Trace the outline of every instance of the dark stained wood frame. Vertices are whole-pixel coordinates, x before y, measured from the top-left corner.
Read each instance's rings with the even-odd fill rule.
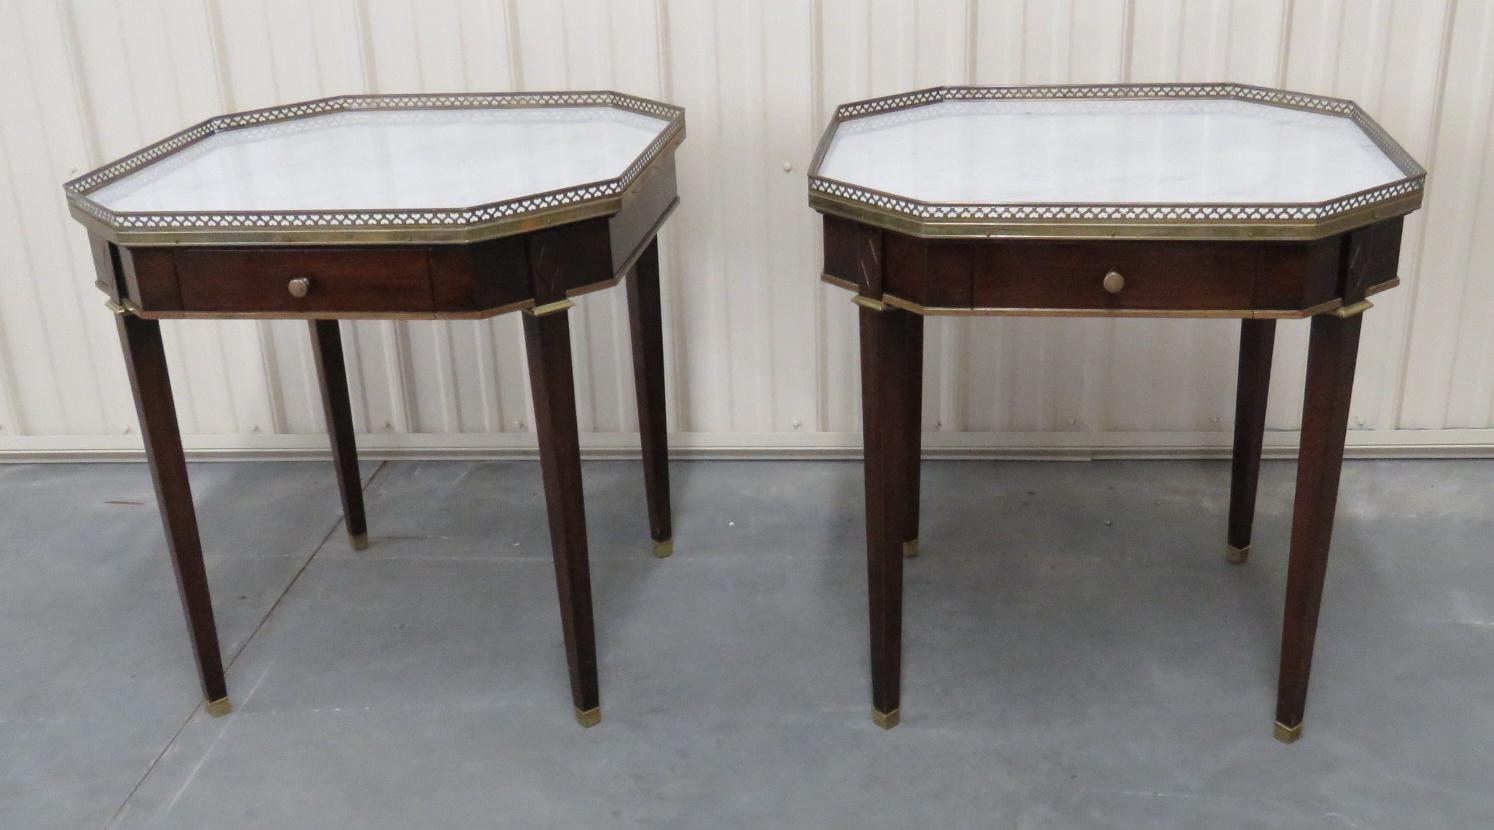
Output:
[[[1362,314],[1369,294],[1395,286],[1402,220],[1395,218],[1315,241],[1097,241],[921,239],[829,214],[823,217],[825,280],[854,290],[860,325],[873,718],[888,729],[900,720],[900,664],[903,555],[917,553],[922,314],[1236,317],[1242,320],[1227,559],[1244,563],[1251,539],[1276,319],[1311,317],[1312,324],[1283,631],[1275,736],[1288,743],[1300,735],[1340,475]],[[1105,279],[1113,270],[1125,277],[1118,291]]]
[[[355,438],[339,322],[335,320],[313,320],[308,322],[327,426],[344,512],[345,523],[351,546],[358,550],[366,549],[368,542],[366,517],[363,499],[362,482],[358,466]]]
[[[672,553],[672,533],[665,409],[664,362],[658,253],[656,242],[651,242],[636,263],[627,283],[634,376],[651,534],[657,556],[664,557]]]
[[[1227,562],[1242,565],[1248,558],[1255,507],[1274,343],[1276,320],[1242,320],[1238,364],[1236,410],[1231,470],[1230,505],[1227,539]]]
[[[184,612],[191,635],[203,696],[210,710],[226,711],[228,698],[225,673],[218,640],[204,561],[159,323],[121,314],[116,321],[140,422],[144,444]]]
[[[471,318],[523,309],[541,463],[575,716],[584,727],[599,723],[601,711],[568,323],[569,297],[609,287],[626,277],[644,461],[646,503],[657,556],[672,549],[657,234],[677,203],[673,158],[665,156],[640,181],[618,213],[479,242],[387,245],[122,246],[95,234],[89,236],[99,287],[114,310],[208,711],[218,716],[229,711],[226,681],[158,320],[177,318],[307,318],[348,531],[353,548],[367,547],[367,529],[338,320],[352,318]]]

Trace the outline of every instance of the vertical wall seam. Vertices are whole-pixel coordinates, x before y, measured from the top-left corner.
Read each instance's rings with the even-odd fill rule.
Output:
[[[1344,52],[1344,40],[1346,29],[1344,22],[1344,10],[1341,2],[1336,6],[1337,12],[1337,20],[1335,25],[1334,60],[1332,64],[1332,70],[1328,88],[1337,90],[1339,85],[1339,72],[1341,64],[1341,57]]]
[[[711,311],[721,332],[726,369],[726,376],[722,385],[728,429],[736,429],[734,385],[730,376],[730,370],[734,354],[731,322],[728,307],[730,302],[728,282],[723,281],[713,298],[715,307]],[[719,169],[723,160],[721,151],[721,124],[725,121],[721,96],[716,94],[714,104],[716,127],[709,151],[715,163],[714,168]],[[719,51],[711,50],[712,85],[719,89],[721,82],[721,67]],[[712,2],[710,17],[711,34],[716,38],[720,37],[720,6]],[[724,226],[723,206],[720,199],[714,199],[712,212],[715,228]]]
[[[352,0],[352,8],[354,16],[361,72],[366,94],[378,91],[379,85],[373,53],[372,32],[365,0]]]
[[[258,342],[260,362],[270,413],[268,428],[273,434],[279,434],[288,430],[284,391],[281,381],[281,361],[274,333],[275,325],[273,321],[261,320],[253,323]],[[274,44],[270,34],[274,31],[267,6],[260,7],[267,38],[265,54],[270,71],[270,81],[273,95],[277,103],[282,102],[282,93],[276,68]],[[222,327],[214,327],[215,335],[219,337],[220,347],[222,342],[219,332]]]
[[[460,76],[464,92],[473,90],[469,69],[469,51],[466,34],[467,24],[463,10],[464,4],[458,3],[454,7],[456,18],[456,45],[459,58]]]
[[[762,152],[762,179],[761,183],[762,205],[761,221],[765,233],[770,233],[776,211],[772,203],[769,173],[771,131],[769,121],[772,110],[767,79],[768,68],[771,64],[768,52],[768,37],[764,6],[758,5],[756,23],[759,35],[756,46],[761,65],[753,76],[762,105],[758,121],[758,142]],[[772,432],[780,422],[778,416],[778,367],[774,347],[778,333],[778,316],[770,311],[766,316],[766,335],[764,343],[767,364],[763,374],[766,379],[763,385],[766,391],[765,419],[762,426]],[[771,282],[773,277],[770,273],[765,287],[772,294]]]
[[[472,343],[474,359],[477,368],[483,430],[491,432],[503,432],[501,393],[499,389],[499,376],[495,361],[496,355],[493,350],[497,344],[493,336],[494,328],[491,319],[471,321]]]
[[[1089,25],[1078,15],[1091,14],[1085,3],[1073,3],[1066,18],[1061,8],[1056,14],[1041,0],[1007,6],[981,6],[980,0],[942,4],[934,16],[909,20],[892,3],[826,5],[825,0],[800,0],[796,15],[805,13],[808,2],[809,78],[785,78],[778,67],[765,65],[758,79],[767,89],[808,82],[808,124],[791,120],[804,114],[796,108],[766,113],[768,129],[749,137],[748,151],[771,150],[779,125],[818,137],[826,109],[836,102],[827,99],[875,82],[882,85],[908,80],[905,71],[962,66],[966,83],[992,76],[989,64],[1003,64],[1019,55],[1016,67],[1035,64],[1028,80],[1037,80],[1042,50],[1051,47],[1055,62],[1064,59],[1071,77],[1099,72],[1112,56],[1090,62],[1084,48],[1101,32],[1112,45],[1113,25],[1121,28],[1118,75],[1125,82],[1144,73],[1167,72],[1173,56],[1147,54],[1152,47],[1163,53],[1176,39],[1148,31],[1159,13],[1179,19],[1179,32],[1198,35],[1177,53],[1175,73],[1181,74],[1183,66],[1233,69],[1275,79],[1279,86],[1295,76],[1327,84],[1368,105],[1375,101],[1409,117],[1400,122],[1423,130],[1416,136],[1427,166],[1440,174],[1436,184],[1428,183],[1427,203],[1437,224],[1430,235],[1422,214],[1416,218],[1416,239],[1408,238],[1404,259],[1408,296],[1383,311],[1384,339],[1376,344],[1386,359],[1375,370],[1364,412],[1378,429],[1401,429],[1409,417],[1429,425],[1453,423],[1474,413],[1488,392],[1474,350],[1483,341],[1474,307],[1459,312],[1450,300],[1482,297],[1481,264],[1468,262],[1481,250],[1477,216],[1468,212],[1488,208],[1491,197],[1479,188],[1468,194],[1463,185],[1469,176],[1485,179],[1494,174],[1494,159],[1478,154],[1479,124],[1471,122],[1468,105],[1484,102],[1486,87],[1469,83],[1463,73],[1486,68],[1494,57],[1494,38],[1459,29],[1479,26],[1486,6],[1446,0],[1438,8],[1400,0],[1365,3],[1369,19],[1356,19],[1354,3],[1277,0],[1279,30],[1273,68],[1265,65],[1273,45],[1264,14],[1240,0],[1210,4],[1179,2],[1172,9],[1153,9],[1134,0],[1114,0],[1102,10],[1106,30]],[[109,32],[119,27],[112,10],[93,8],[76,0],[60,0],[54,7],[4,5],[29,10],[19,15],[31,43],[16,42],[34,73],[56,73],[65,66],[70,77],[18,79],[18,95],[44,95],[49,102],[47,121],[68,134],[47,137],[55,144],[49,149],[12,139],[9,147],[0,147],[0,163],[26,176],[25,193],[0,194],[17,205],[17,234],[26,238],[11,240],[18,299],[44,291],[56,307],[42,309],[49,319],[36,322],[37,339],[44,348],[21,350],[21,342],[0,342],[0,416],[6,429],[17,434],[91,431],[94,418],[87,393],[77,387],[96,379],[94,386],[104,429],[115,431],[121,422],[118,372],[109,367],[112,350],[101,350],[107,337],[102,318],[89,312],[93,292],[76,279],[91,268],[69,232],[66,255],[56,247],[52,210],[74,232],[61,203],[43,204],[31,196],[34,169],[51,162],[78,163],[80,152],[93,164],[102,163],[104,153],[127,137],[133,125],[143,139],[168,117],[173,102],[180,113],[208,104],[213,83],[224,112],[239,108],[238,95],[257,96],[273,85],[277,98],[303,88],[301,78],[293,74],[296,65],[315,72],[319,89],[343,76],[339,84],[357,84],[357,77],[347,77],[359,65],[367,91],[378,91],[380,58],[391,82],[409,78],[393,51],[406,56],[409,45],[393,29],[402,19],[375,17],[383,8],[370,0],[344,0],[334,15],[315,14],[309,21],[314,33],[312,48],[328,47],[306,59],[292,55],[300,46],[300,29],[287,30],[286,20],[271,10],[266,18],[269,70],[259,49],[257,31],[228,31],[228,25],[258,30],[256,9],[243,10],[217,0],[195,0],[184,7],[168,6],[184,22],[172,30],[195,36],[198,19],[206,21],[207,44],[144,57],[137,48],[115,67],[96,66],[95,44],[104,47],[104,55],[119,49],[110,39],[139,33],[138,21],[126,18],[130,28]],[[300,401],[316,402],[309,352],[290,327],[300,324],[256,321],[252,329],[188,324],[175,329],[171,340],[174,363],[180,370],[174,377],[185,421],[196,421],[196,430],[217,431],[216,422],[240,433],[259,425],[278,434],[304,429]],[[688,429],[688,373],[705,360],[707,371],[699,372],[698,404],[711,414],[724,402],[730,420],[732,383],[745,410],[758,404],[743,397],[748,390],[762,389],[748,375],[760,371],[755,351],[742,337],[753,331],[740,325],[722,340],[725,355],[690,350],[684,323],[686,319],[707,332],[718,318],[723,296],[730,308],[730,293],[713,298],[727,269],[721,267],[722,241],[709,232],[708,218],[680,227],[701,233],[665,232],[660,249],[667,250],[666,296],[678,300],[688,293],[697,302],[691,305],[665,300],[675,337],[670,340],[670,400],[675,429]],[[825,432],[835,423],[856,421],[853,395],[845,397],[844,381],[855,377],[838,338],[840,318],[830,316],[839,294],[816,285],[811,289],[812,329],[803,331],[778,323],[776,333],[793,339],[793,349],[813,350],[813,382],[817,385],[812,399],[779,385],[811,373],[811,367],[785,373],[780,362],[768,367],[773,379],[767,386],[771,429],[778,425],[778,404],[802,400],[815,407],[804,426]],[[470,7],[442,4],[432,8],[412,3],[419,13],[455,15],[457,32],[450,34],[452,16],[441,21],[440,33],[425,20],[429,42],[416,40],[421,86],[446,72],[450,56],[436,53],[443,39],[463,54],[473,52],[471,66],[464,56],[460,79],[481,84],[495,61],[478,58],[479,43],[500,48],[508,42],[507,69],[514,89],[525,88],[520,14],[550,15],[548,5],[525,6],[520,0],[487,4],[490,12],[480,13],[475,3]],[[485,360],[492,371],[483,377],[481,424],[463,414],[470,392],[456,384],[466,359],[456,345],[470,339],[443,322],[436,336],[441,375],[440,418],[448,430],[505,430],[504,417],[527,421],[528,415],[503,411],[505,401],[509,409],[517,410],[518,390],[507,371],[511,350],[506,324],[481,324],[486,335],[478,363]],[[356,359],[358,332],[369,338],[384,336],[378,351],[368,342],[370,365],[349,372],[368,379],[358,390],[366,416],[370,396],[379,412],[381,396],[398,392],[399,399],[391,402],[399,415],[389,419],[407,429],[418,428],[420,407],[436,416],[435,404],[427,396],[429,358],[422,348],[411,354],[410,337],[422,337],[419,326],[349,325],[350,347]],[[946,419],[946,429],[979,428],[973,419],[985,415],[966,411],[967,404],[979,405],[989,390],[971,383],[970,372],[980,373],[980,353],[971,351],[986,342],[976,325],[1003,325],[1002,322],[959,321],[946,333],[951,380],[938,396],[954,407],[955,415]],[[734,161],[716,144],[724,115],[736,117],[730,110],[710,111],[717,103],[703,96],[732,87],[737,76],[722,82],[719,66],[716,86],[691,81],[689,72],[703,70],[709,65],[702,59],[698,65],[682,67],[682,90],[705,109],[692,114],[702,130],[688,151],[695,170],[706,177]],[[931,37],[925,44],[906,43],[907,31],[897,34],[901,51],[887,64],[888,57],[869,47],[864,53],[836,51],[843,10],[854,25],[864,13],[868,30],[887,36],[889,26],[903,25],[888,20],[889,12]],[[568,8],[576,30],[563,26],[558,42],[550,35],[529,39],[537,73],[550,65],[536,56],[552,47],[576,56],[578,80],[588,64],[585,51],[593,42],[583,31],[598,19],[583,19],[588,6]],[[653,6],[658,87],[662,99],[673,100],[676,85],[669,0],[643,0]],[[1090,352],[1091,368],[1084,395],[1098,398],[1100,427],[1106,418],[1119,418],[1119,397],[1112,405],[1104,381],[1105,356]],[[594,408],[609,411],[615,403],[620,422],[627,422],[625,354],[593,365],[593,387],[607,381],[608,362],[618,364],[619,396],[615,402],[593,401]],[[732,263],[753,286],[776,282],[756,255]],[[713,37],[712,27],[691,25],[687,13],[679,31],[684,59],[691,60],[693,39]],[[993,23],[997,33],[1011,10],[1012,41],[1008,47],[982,43],[981,22]],[[792,262],[800,263],[819,250],[817,215],[805,213],[804,221],[816,221],[814,236],[805,227]],[[18,385],[22,379],[29,380],[50,366],[73,376],[49,389]],[[175,99],[126,83],[132,77],[144,84],[158,71],[172,72],[159,82],[176,84]],[[1377,66],[1356,58],[1356,52],[1381,50],[1388,44],[1397,63]],[[243,383],[219,391],[212,373],[243,369]],[[1025,369],[1013,377],[1046,395],[1048,382]],[[616,302],[611,306],[614,342],[621,345],[627,334]],[[254,390],[255,357],[263,374],[267,412],[262,411]],[[217,355],[181,346],[207,336],[219,347]],[[68,287],[48,280],[46,270],[67,270],[74,280]],[[209,64],[217,74],[196,84],[186,73]],[[259,355],[240,354],[250,341],[235,341],[240,334],[259,338]],[[734,36],[727,18],[718,17],[713,31],[722,37]],[[1142,406],[1141,420],[1165,421],[1167,413]],[[1410,104],[1401,97],[1411,85],[1424,98]],[[964,44],[965,55],[935,54],[946,47]],[[1435,364],[1426,359],[1429,354],[1452,353],[1453,359]],[[1075,341],[1067,334],[1050,341],[1049,348]],[[1236,24],[1250,24],[1251,36],[1235,35]],[[720,367],[726,387],[716,388],[713,371]],[[1122,327],[1111,339],[1127,334],[1125,325],[1107,321],[1106,328]],[[71,83],[72,102],[55,100]],[[609,77],[616,78],[622,55],[619,49]],[[1200,422],[1208,410],[1189,400],[1188,407],[1196,408]],[[685,199],[705,190],[686,184]],[[504,32],[488,30],[501,15]],[[711,312],[704,322],[687,311]],[[288,75],[275,76],[275,58]],[[682,279],[685,269],[693,269],[696,280]],[[196,377],[201,396],[193,396],[192,377]],[[253,42],[241,50],[241,39],[247,33]],[[1448,308],[1432,308],[1445,295]],[[527,400],[530,392],[525,371],[523,392]],[[65,308],[76,295],[77,312]],[[843,55],[851,64],[828,63]],[[998,396],[1016,387],[998,385]],[[390,368],[388,390],[381,369]],[[1470,391],[1456,384],[1476,384],[1471,398]],[[471,33],[465,31],[467,24],[483,27]],[[286,412],[287,404],[298,404],[297,412]],[[638,21],[645,40],[647,21]],[[696,207],[710,204],[709,192]],[[764,56],[774,54],[765,39]],[[956,32],[962,13],[965,31]],[[648,14],[648,6],[640,4],[639,13]],[[87,366],[72,366],[81,357]]]
[[[234,384],[229,380],[232,376],[227,364],[223,326],[183,328],[182,334],[187,335],[194,330],[200,336],[208,335],[214,343],[219,377],[228,411],[220,414],[229,426],[229,432],[240,435],[243,431],[243,425],[239,418],[238,399]],[[174,118],[179,123],[184,122],[186,109],[180,80],[182,75],[175,63],[178,53],[173,51],[166,57],[172,70],[168,73],[171,86],[171,97],[175,104]],[[211,19],[205,16],[203,22],[205,26],[211,26]],[[214,74],[218,75],[222,67],[214,64]],[[208,38],[211,52],[211,32],[207,32]],[[272,404],[272,413],[281,407]],[[205,425],[199,423],[199,430]]]
[[[32,256],[23,234],[21,239],[17,240],[17,245],[23,261],[24,273],[33,298],[39,298],[39,289],[35,281],[35,269]],[[0,141],[0,167],[6,171],[4,176],[5,180],[13,182],[15,177],[11,171],[9,155],[5,142]],[[20,415],[19,396],[19,386],[13,386],[17,391],[11,419],[17,434],[31,434],[29,430],[23,433]],[[65,410],[60,387],[56,383],[45,387],[53,401],[55,410],[60,413]],[[2,191],[12,202],[19,227],[22,214],[22,207],[14,188],[7,188]],[[55,359],[50,349],[41,349],[42,358],[46,363],[50,375],[58,376]],[[4,333],[0,331],[0,349],[4,349]],[[6,368],[11,366],[7,355],[0,355],[6,357]],[[3,130],[0,130],[0,139],[4,136]],[[46,325],[41,321],[43,332]]]
[[[1275,84],[1278,88],[1285,88],[1289,70],[1291,33],[1293,25],[1295,10],[1295,0],[1283,0],[1283,4],[1279,36],[1279,43]]]
[[[816,390],[814,423],[816,432],[829,430],[829,391],[828,387],[829,369],[828,362],[829,340],[824,290],[817,280],[812,293],[814,331],[813,336],[814,363]],[[816,141],[827,125],[823,120],[825,111],[825,89],[823,0],[811,0],[810,34],[811,74],[810,102],[812,131]],[[815,218],[816,241],[811,244],[812,249],[821,250],[820,220]]]
[[[415,0],[407,0],[406,6],[409,16],[412,36],[410,40],[410,46],[413,53],[417,87],[422,92],[430,91],[427,87],[424,56],[421,44],[420,23],[422,16],[417,11]]]
[[[59,5],[59,20],[63,29],[63,43],[65,59],[70,71],[70,85],[73,91],[73,103],[78,115],[79,122],[84,128],[82,138],[89,165],[98,165],[103,161],[100,146],[100,130],[96,117],[91,95],[84,80],[83,61],[78,52],[82,42],[77,29],[72,0]]]
[[[20,387],[14,375],[15,364],[12,353],[8,345],[4,330],[0,327],[0,417],[5,418],[0,423],[0,436],[5,435],[7,428],[11,436],[30,435],[28,426],[21,414]],[[4,126],[0,124],[0,170],[5,170],[5,181],[10,180],[7,144]],[[15,204],[15,198],[13,192],[10,197]]]
[[[513,90],[522,91],[527,89],[523,71],[521,27],[519,21],[518,0],[504,0],[503,6],[504,14],[505,39],[508,46],[510,77]],[[528,360],[519,360],[521,394],[525,403],[524,412],[512,423],[511,428],[518,429],[525,423],[529,414],[534,412],[533,392],[528,370]],[[527,343],[521,326],[512,326],[510,331],[514,343],[513,354],[527,355]]]
[[[1399,429],[1404,416],[1404,396],[1410,362],[1411,338],[1422,285],[1420,277],[1425,250],[1427,233],[1423,231],[1418,236],[1412,261],[1416,278],[1412,280],[1399,340],[1401,348],[1393,358],[1397,364],[1392,392],[1389,428]],[[1440,141],[1447,88],[1452,39],[1458,8],[1458,0],[1447,0],[1446,10],[1440,48],[1434,98],[1430,113],[1431,123],[1425,167],[1429,170],[1436,169],[1436,158]],[[1430,202],[1435,195],[1430,174],[1424,189],[1424,203]]]
[[[0,419],[0,436],[6,435],[7,429],[11,437],[30,434],[21,416],[19,405],[19,386],[13,375],[13,363],[11,353],[4,337],[0,335]]]
[[[92,281],[68,280],[67,293],[76,300],[73,308],[60,311],[75,322],[75,329],[86,333],[88,326],[84,312],[84,291]],[[108,423],[108,414],[104,408],[98,364],[88,359],[86,368],[89,378],[89,391],[98,412],[100,426]],[[27,275],[37,298],[44,296],[37,280],[36,255],[32,252],[29,238],[19,240],[27,261]],[[38,314],[38,320],[46,343],[49,361],[55,361],[53,328],[45,314]],[[21,50],[30,78],[36,78],[36,65],[29,38]],[[69,36],[66,16],[72,5],[66,4],[56,11],[59,33],[65,41]],[[32,82],[26,85],[37,113],[45,110],[44,97]],[[45,142],[44,152],[49,172],[62,169],[53,156],[53,143]],[[81,75],[81,65],[68,64],[69,72],[75,78],[74,91],[86,88]],[[24,225],[27,216],[36,217],[37,211],[24,209],[15,194],[18,225]],[[73,259],[73,246],[68,246],[63,258],[75,271],[81,270]],[[60,407],[65,431],[73,432],[65,405]],[[61,202],[59,198],[47,201],[46,209],[49,213],[57,212]],[[57,217],[59,227],[68,228],[68,217],[63,213]],[[76,49],[67,49],[65,58],[81,60]],[[59,390],[56,395],[60,406],[65,398]],[[9,179],[14,183],[17,177],[12,172]],[[75,106],[81,105],[75,98]]]
[[[965,7],[965,55],[964,84],[973,85],[977,76],[978,12],[979,0],[966,0]]]
[[[683,260],[683,238],[672,231],[665,233],[661,231],[664,242],[659,246],[669,255],[661,257],[661,317],[667,318],[669,335],[666,339],[668,358],[665,362],[666,378],[666,407],[673,402],[673,424],[676,431],[686,430],[687,375],[681,368],[684,363],[682,337],[683,327],[682,313],[676,300],[679,295],[680,273]],[[666,101],[674,101],[672,48],[669,27],[669,10],[667,0],[655,0],[655,35],[657,54],[656,67],[658,86],[661,98]]]
[[[403,431],[410,431],[416,427],[406,362],[408,352],[407,339],[398,321],[380,321],[376,328],[381,334],[380,343],[389,385],[388,396],[394,428]],[[371,22],[365,0],[354,0],[353,5],[357,28],[361,67],[366,92],[376,92],[380,89],[373,43]]]
[[[517,0],[503,0],[505,36],[508,49],[510,80],[514,90],[525,90],[521,53],[522,48],[518,22]]]
[[[1177,13],[1177,29],[1179,40],[1182,40],[1187,29],[1187,6],[1185,2],[1179,2]],[[1184,50],[1180,42],[1174,53],[1174,64],[1172,77],[1178,79],[1183,77]]]
[[[629,308],[626,299],[627,286],[621,281],[614,291],[608,292],[607,308],[611,324],[612,354],[612,372],[615,379],[615,394],[613,398],[617,430],[622,433],[629,420],[629,401],[634,400],[636,405],[636,394],[630,395],[629,390],[633,388],[632,380],[634,375],[631,357],[631,329],[629,323]],[[617,64],[617,49],[610,36],[607,41],[607,73],[610,89],[620,88]],[[608,34],[616,32],[613,22],[611,5],[607,5],[607,29]],[[622,90],[638,94],[647,94],[648,90]],[[624,274],[623,280],[632,279],[631,274]]]
[[[1463,243],[1458,272],[1464,275],[1460,288],[1460,302],[1456,305],[1459,312],[1451,323],[1453,328],[1452,345],[1452,357],[1444,365],[1447,381],[1442,410],[1441,428],[1446,428],[1452,408],[1456,379],[1457,357],[1464,316],[1461,312],[1468,304],[1468,292],[1473,284],[1471,262],[1478,236],[1476,228],[1473,233],[1469,233]],[[1489,170],[1488,163],[1490,148],[1487,142],[1494,139],[1494,130],[1490,129],[1494,121],[1494,106],[1485,108],[1483,124],[1476,132],[1486,137],[1485,152],[1477,155],[1474,165],[1476,170],[1467,171],[1470,179],[1481,184]],[[1490,23],[1494,13],[1486,5],[1485,14],[1484,41],[1481,46],[1479,65],[1484,72],[1474,73],[1474,77],[1489,77],[1487,70],[1490,62],[1491,36],[1494,30]],[[1483,206],[1484,186],[1474,186],[1472,200],[1465,215],[1474,220],[1479,216]]]
[[[361,418],[364,433],[376,432],[371,416],[368,395],[369,384],[366,364],[361,357],[352,362],[352,376],[356,378],[356,384],[350,383],[350,392],[357,394],[360,406],[353,410],[356,431],[358,426],[357,421]],[[355,321],[346,321],[346,329],[345,354],[349,353],[359,355],[361,351],[359,324]],[[344,328],[340,321],[339,328]]]
[[[441,421],[444,430],[448,432],[461,432],[460,404],[457,390],[460,382],[456,375],[452,341],[452,329],[453,321],[443,321],[437,320],[427,323],[432,331],[437,365],[438,393],[441,409]]]
[[[436,394],[442,430],[448,433],[462,432],[459,392],[460,379],[456,376],[452,322],[438,320],[427,323],[435,363],[435,371],[431,373],[436,382]],[[430,92],[420,28],[421,15],[414,0],[407,0],[405,5],[413,34],[410,42],[413,53],[417,87],[420,92]],[[418,390],[412,390],[409,399],[414,411],[418,412]],[[404,354],[404,363],[409,364],[414,355]],[[460,60],[462,65],[465,73],[465,60]],[[460,33],[458,47],[460,51]]]
[[[101,163],[100,130],[93,112],[92,97],[85,80],[85,72],[80,49],[81,40],[78,34],[73,3],[68,2],[58,5],[57,17],[73,101],[79,124],[83,127],[83,142],[88,164]],[[105,406],[99,367],[90,358],[87,369],[99,411],[99,423],[107,429],[109,414]],[[72,293],[81,306],[85,304],[87,280],[74,281]],[[74,259],[70,248],[65,259],[76,270],[81,270]],[[64,214],[59,220],[62,226],[67,227],[68,217]],[[33,283],[36,275],[33,270],[28,272]],[[27,66],[35,69],[27,54]]]
[[[503,403],[500,347],[503,325],[496,317],[473,321],[475,362],[479,371],[483,406],[484,429],[497,433],[505,432],[506,411]],[[515,79],[517,70],[514,64],[514,45],[508,33],[508,2],[497,4],[499,11],[498,22],[503,28],[501,33],[505,51],[506,88],[516,89]],[[489,15],[485,20],[493,20]]]

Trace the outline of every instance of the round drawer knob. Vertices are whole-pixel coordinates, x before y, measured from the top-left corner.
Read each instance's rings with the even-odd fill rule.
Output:
[[[311,284],[310,279],[305,277],[292,278],[288,283],[287,290],[292,296],[298,298],[304,298],[308,294]]]
[[[1125,287],[1125,280],[1123,275],[1116,271],[1112,270],[1106,274],[1103,280],[1102,285],[1105,291],[1112,294],[1117,294]]]

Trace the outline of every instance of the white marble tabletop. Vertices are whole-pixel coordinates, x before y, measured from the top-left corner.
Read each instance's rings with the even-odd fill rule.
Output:
[[[1160,98],[1149,100],[1013,100],[945,101],[847,120],[838,124],[817,172],[821,177],[926,203],[1063,203],[1253,204],[1320,202],[1397,181],[1406,175],[1354,121],[1339,116],[1241,100]]]
[[[185,148],[89,192],[88,199],[118,214],[145,212],[267,212],[461,208],[510,200],[619,177],[671,123],[665,119],[607,106],[446,109],[389,109],[334,112],[217,132]]]

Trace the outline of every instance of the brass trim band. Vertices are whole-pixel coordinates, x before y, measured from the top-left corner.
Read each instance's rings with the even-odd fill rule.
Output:
[[[575,303],[569,299],[563,299],[526,309],[526,312],[535,317],[541,317],[565,311],[575,306]]]
[[[1234,220],[1110,220],[1058,219],[1050,220],[944,219],[921,218],[840,196],[811,190],[808,205],[816,210],[918,238],[1033,239],[1039,238],[1108,240],[1183,239],[1201,241],[1275,240],[1282,241],[1312,241],[1386,219],[1406,215],[1418,209],[1423,201],[1420,190],[1339,213],[1326,219]]]
[[[1065,317],[1163,318],[1204,319],[1304,319],[1325,313],[1333,313],[1341,317],[1355,316],[1373,306],[1366,300],[1344,308],[1342,299],[1335,298],[1302,310],[1282,309],[1173,309],[1129,308],[1123,309],[1091,308],[941,307],[925,306],[884,292],[881,302],[856,293],[851,301],[862,307],[878,311],[891,307],[925,316]],[[822,282],[852,291],[859,290],[854,282],[822,272]],[[1397,277],[1370,287],[1366,292],[1366,297],[1399,286],[1401,280]]]
[[[115,313],[134,313],[144,319],[168,320],[173,319],[351,319],[443,320],[485,319],[512,312],[531,309],[533,300],[524,300],[492,308],[472,311],[372,312],[323,311],[305,312],[275,311],[268,312],[246,311],[226,311],[216,312],[172,310],[164,311],[144,311],[126,299],[122,310]],[[566,297],[574,298],[615,286],[632,270],[643,253],[655,240],[660,228],[679,202],[677,197],[660,217],[641,242],[609,279],[600,282],[566,290]],[[111,301],[105,304],[112,310],[121,307]]]
[[[1362,300],[1351,305],[1334,310],[1333,314],[1341,319],[1345,319],[1360,315],[1364,312],[1373,307],[1373,304],[1367,300]]]
[[[199,311],[177,310],[145,311],[126,300],[126,313],[134,313],[144,319],[167,320],[194,319],[261,319],[348,320],[456,320],[485,319],[520,310],[529,311],[534,308],[532,300],[528,299],[492,308],[472,311],[341,311],[335,310],[302,312],[286,311]],[[621,271],[607,280],[566,291],[567,297],[572,298],[613,287],[624,277]],[[114,303],[106,303],[112,310]]]

